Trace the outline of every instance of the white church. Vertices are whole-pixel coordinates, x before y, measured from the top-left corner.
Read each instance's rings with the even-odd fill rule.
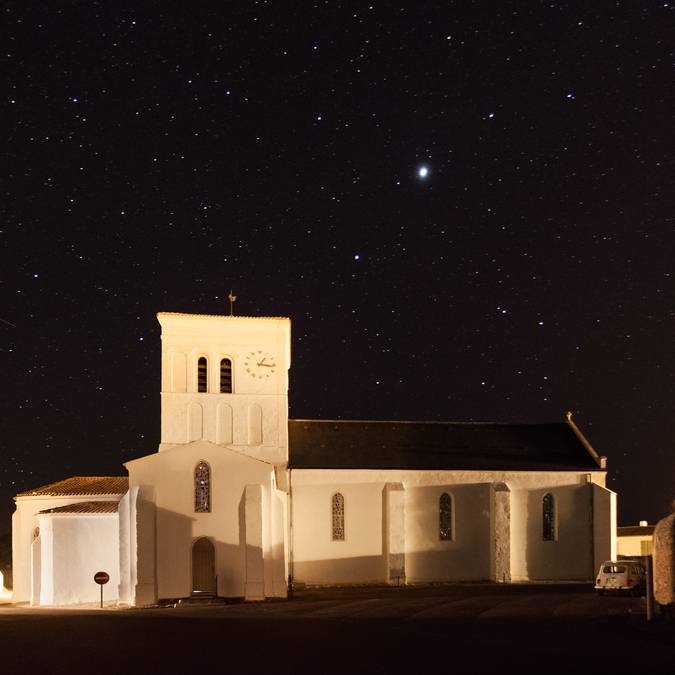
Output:
[[[128,477],[73,477],[18,494],[13,519],[13,601],[43,606],[96,602],[100,596],[94,573],[105,570],[111,579],[104,589],[106,600],[137,607],[190,596],[214,596],[252,600],[287,596],[290,586],[318,585],[414,584],[468,581],[518,582],[592,579],[602,560],[616,558],[616,494],[606,488],[606,459],[598,455],[571,419],[554,424],[511,424],[287,419],[291,343],[290,319],[162,313],[161,442],[157,452],[125,463]]]

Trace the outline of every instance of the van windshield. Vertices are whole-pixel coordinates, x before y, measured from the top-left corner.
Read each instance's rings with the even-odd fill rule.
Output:
[[[626,567],[622,565],[612,564],[608,564],[603,567],[603,573],[608,574],[620,574],[626,572]]]

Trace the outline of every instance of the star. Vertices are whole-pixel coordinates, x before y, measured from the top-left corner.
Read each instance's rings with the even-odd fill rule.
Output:
[[[427,178],[428,177],[430,172],[429,167],[425,165],[422,165],[418,168],[417,173],[418,177],[423,180]]]

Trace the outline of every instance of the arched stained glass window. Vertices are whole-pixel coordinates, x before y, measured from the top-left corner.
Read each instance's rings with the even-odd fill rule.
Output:
[[[208,391],[208,363],[206,357],[201,356],[198,360],[198,376],[197,381],[198,387],[197,389],[200,393]]]
[[[332,498],[332,541],[345,541],[344,515],[344,499],[343,495],[339,493],[335,493]]]
[[[203,460],[196,465],[194,472],[194,508],[195,512],[202,513],[211,511],[210,492],[210,466]]]
[[[447,493],[443,493],[439,500],[439,539],[442,541],[452,541],[453,537],[452,518],[452,497]]]
[[[554,499],[552,494],[548,493],[542,499],[543,531],[542,532],[543,540],[548,541],[555,541],[555,522]]]
[[[232,363],[230,359],[225,358],[220,361],[220,393],[232,393]]]

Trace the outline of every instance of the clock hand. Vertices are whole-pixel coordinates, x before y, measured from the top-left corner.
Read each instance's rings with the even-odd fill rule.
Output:
[[[259,366],[264,365],[266,360],[266,357],[263,357],[263,359],[255,365]]]
[[[275,364],[269,364],[262,362],[261,362],[257,364],[259,367],[263,367],[274,368],[275,366]]]

